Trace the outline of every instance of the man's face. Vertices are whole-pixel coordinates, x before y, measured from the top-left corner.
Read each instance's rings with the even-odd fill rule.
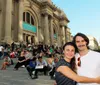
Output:
[[[41,63],[42,61],[42,57],[38,59]]]
[[[76,43],[76,45],[79,51],[83,51],[88,48],[87,47],[86,45],[88,43],[84,40],[85,39],[80,36],[77,36],[75,41]]]

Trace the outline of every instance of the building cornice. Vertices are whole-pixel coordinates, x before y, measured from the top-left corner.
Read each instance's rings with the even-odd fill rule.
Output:
[[[39,5],[41,5],[41,3],[39,1],[35,0],[30,0],[33,2]]]
[[[70,22],[67,18],[68,17],[64,17],[58,16],[55,14],[53,14],[54,16],[55,17],[61,21],[67,20],[65,21]]]
[[[33,2],[41,6],[41,7],[48,6],[53,10],[56,10],[57,9],[56,6],[48,2],[40,2],[36,0],[30,0]]]
[[[61,21],[66,20],[67,22],[71,22],[66,18],[68,17],[64,17],[62,16],[60,17],[59,17]]]
[[[50,2],[42,2],[41,5],[42,9],[43,7],[47,7],[48,6],[49,7],[54,11],[57,9],[54,5],[49,3]]]

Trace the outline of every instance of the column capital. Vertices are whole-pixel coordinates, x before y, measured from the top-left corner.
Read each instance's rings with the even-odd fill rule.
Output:
[[[53,13],[48,9],[46,8],[41,10],[41,14],[46,15],[46,14],[50,16],[53,16]]]

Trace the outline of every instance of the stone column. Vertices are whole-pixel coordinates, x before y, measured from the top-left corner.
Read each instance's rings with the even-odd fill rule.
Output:
[[[65,42],[67,42],[67,28],[65,28]]]
[[[12,13],[12,0],[6,0],[6,7],[5,20],[5,33],[4,42],[6,42],[10,44],[12,43],[11,34],[11,27]]]
[[[62,42],[61,38],[61,34],[59,33],[58,32],[58,36],[57,40],[58,46],[62,46],[61,42]]]
[[[44,17],[45,21],[44,19],[45,22],[44,27],[44,41],[46,45],[49,45],[50,44],[49,37],[49,33],[48,20],[48,16],[49,15],[45,14],[45,19]]]
[[[38,30],[38,41],[41,42],[41,27],[39,25]]]
[[[23,41],[23,26],[22,28],[23,22],[23,7],[24,9],[23,4],[23,0],[19,0],[19,12],[18,17],[19,15],[18,19],[18,23],[19,21],[18,26],[19,24],[18,29],[18,41],[21,42]]]
[[[59,25],[58,31],[58,35],[57,40],[58,46],[62,46],[62,42],[61,44],[62,40],[62,38],[61,29]]]
[[[65,28],[66,27],[62,26],[62,30],[63,40],[63,44],[65,44]]]
[[[28,38],[28,42],[31,43],[31,36],[29,34]]]
[[[50,33],[51,31],[50,37],[51,45],[54,45],[54,37],[53,24],[53,18],[51,16],[50,21]]]

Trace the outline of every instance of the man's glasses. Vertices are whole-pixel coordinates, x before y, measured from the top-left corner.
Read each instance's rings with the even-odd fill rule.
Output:
[[[78,58],[77,59],[78,63],[77,64],[80,68],[81,64],[81,61],[80,57]]]

